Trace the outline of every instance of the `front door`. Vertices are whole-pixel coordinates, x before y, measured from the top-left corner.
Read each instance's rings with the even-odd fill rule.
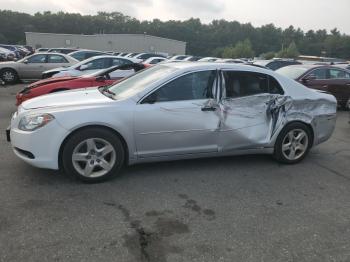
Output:
[[[303,78],[301,81],[302,84],[310,88],[325,91],[327,91],[329,82],[328,71],[329,70],[325,67],[321,68],[318,68],[313,70],[305,76]]]
[[[142,101],[136,107],[134,118],[135,124],[135,139],[139,158],[163,156],[169,156],[202,153],[213,153],[218,151],[217,141],[220,116],[219,108],[215,99],[216,71],[202,71],[184,75],[165,84],[152,93]]]
[[[30,56],[30,57],[22,62],[18,62],[20,63],[19,77],[25,79],[40,79],[41,77],[41,73],[46,70],[47,60],[47,55],[45,54],[38,54],[36,55]]]

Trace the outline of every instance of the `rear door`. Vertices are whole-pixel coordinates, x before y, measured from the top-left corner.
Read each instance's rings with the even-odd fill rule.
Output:
[[[262,147],[269,143],[272,135],[276,127],[276,121],[269,112],[269,107],[275,98],[283,95],[283,91],[277,81],[270,76],[264,74],[252,72],[237,71],[223,70],[223,85],[224,93],[221,102],[221,114],[219,146],[223,151],[227,151],[245,149],[253,149],[258,147]]]
[[[337,100],[340,105],[344,106],[346,103],[350,98],[350,73],[342,69],[330,68],[329,71],[329,76],[328,91],[335,96]]]

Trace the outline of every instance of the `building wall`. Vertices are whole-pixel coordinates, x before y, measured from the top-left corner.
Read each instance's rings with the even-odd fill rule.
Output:
[[[90,49],[102,51],[138,52],[165,53],[170,55],[177,54],[186,54],[186,42],[140,34],[113,34],[91,35],[56,34],[48,33],[42,33],[26,32],[26,44],[37,48],[42,47],[50,48],[65,47],[77,47],[86,49]]]

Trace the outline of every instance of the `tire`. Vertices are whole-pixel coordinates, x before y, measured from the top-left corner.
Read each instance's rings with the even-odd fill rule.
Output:
[[[274,151],[274,158],[278,161],[285,164],[294,164],[298,163],[304,159],[308,153],[311,147],[312,143],[312,134],[310,128],[304,124],[299,122],[293,122],[284,127],[280,133],[276,141]]]
[[[64,170],[67,174],[73,175],[80,180],[84,182],[91,183],[102,182],[118,175],[125,162],[125,153],[122,142],[117,135],[107,129],[99,128],[88,128],[77,132],[72,135],[65,144],[62,153],[62,162]]]
[[[6,69],[1,70],[0,75],[1,79],[6,83],[4,84],[14,84],[18,82],[18,76],[17,72],[13,69],[9,68],[4,68]]]

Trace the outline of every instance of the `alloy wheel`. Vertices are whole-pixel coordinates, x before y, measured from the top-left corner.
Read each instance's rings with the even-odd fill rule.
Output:
[[[305,153],[308,149],[309,144],[309,140],[308,135],[304,130],[300,129],[294,129],[287,133],[283,140],[282,145],[282,152],[285,158],[292,161],[300,159]]]
[[[9,71],[5,71],[2,75],[3,80],[6,82],[12,82],[15,78],[15,76],[13,72]]]
[[[116,164],[116,151],[112,145],[107,141],[103,139],[99,138],[90,138],[85,140],[80,143],[74,148],[72,156],[72,160],[73,166],[77,172],[81,175],[85,177],[92,178],[96,178],[101,177],[108,173]]]

